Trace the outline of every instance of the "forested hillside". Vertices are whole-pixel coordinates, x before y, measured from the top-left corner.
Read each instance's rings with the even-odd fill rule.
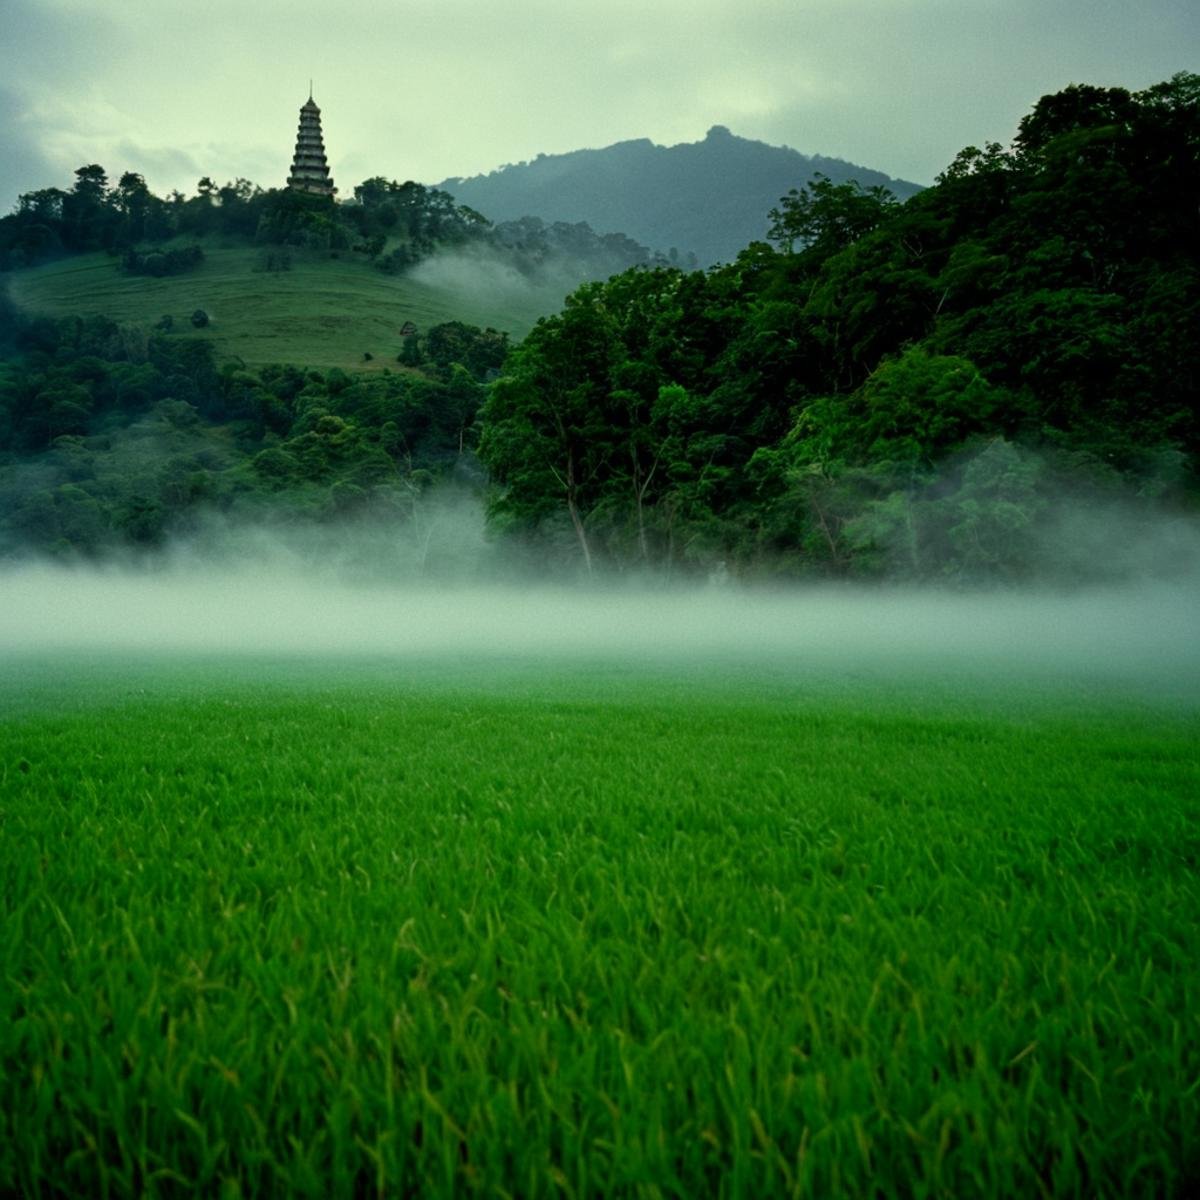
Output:
[[[540,155],[532,162],[507,166],[484,176],[448,179],[436,186],[461,202],[503,221],[529,214],[548,220],[587,222],[597,230],[621,230],[636,240],[663,251],[675,250],[675,265],[688,266],[691,255],[703,266],[732,259],[748,244],[766,236],[766,213],[788,189],[804,185],[818,173],[838,183],[854,180],[864,187],[885,186],[902,200],[920,190],[917,184],[892,179],[876,170],[819,155],[812,156],[736,136],[723,126],[714,126],[703,141],[666,147],[642,139],[555,155]]]
[[[100,165],[79,167],[71,189],[50,188],[23,194],[15,211],[0,220],[0,282],[21,310],[49,316],[106,316],[213,342],[218,356],[259,366],[282,361],[312,366],[378,370],[397,359],[405,328],[423,330],[452,320],[497,327],[519,338],[539,316],[558,310],[565,294],[580,283],[655,260],[650,251],[620,234],[599,235],[586,225],[551,224],[532,218],[496,225],[439,191],[374,177],[359,184],[348,202],[278,190],[265,192],[242,178],[220,187],[201,178],[195,195],[155,196],[140,175],[126,172],[114,184]]]
[[[764,219],[770,236],[708,273],[644,266],[581,287],[512,350],[503,334],[449,321],[405,340],[398,364],[375,375],[219,362],[202,342],[100,318],[47,320],[8,311],[0,385],[0,552],[100,556],[120,547],[158,548],[206,517],[325,524],[372,516],[403,530],[416,498],[441,477],[488,489],[491,535],[551,571],[764,578],[834,576],[995,580],[1107,578],[1127,570],[1183,567],[1198,496],[1200,353],[1200,76],[1183,74],[1140,93],[1078,85],[1040,100],[1011,145],[965,149],[930,188],[902,203],[884,188],[819,178],[782,196]],[[59,238],[84,237],[76,197],[47,228]],[[33,241],[28,214],[15,223]]]
[[[575,548],[576,561],[668,571],[724,562],[739,573],[838,573],[962,578],[1099,577],[1121,570],[1162,511],[1194,511],[1200,438],[1200,225],[1200,76],[1181,75],[1138,94],[1078,85],[1042,100],[1022,122],[1013,147],[966,148],[932,187],[901,205],[884,190],[821,180],[784,198],[772,214],[771,243],[753,243],[732,264],[705,274],[642,270],[582,288],[513,352],[482,413],[480,455],[496,481],[493,520]],[[1089,509],[1100,521],[1089,530],[1064,523]]]
[[[436,479],[454,478],[477,488],[481,480],[470,451],[485,378],[504,360],[506,335],[448,322],[406,342],[407,370],[351,374],[337,369],[321,372],[281,365],[252,370],[231,362],[218,368],[210,344],[117,324],[104,318],[30,321],[9,310],[0,315],[8,339],[0,370],[0,560],[34,552],[72,559],[161,550],[171,537],[189,536],[215,516],[228,523],[286,526],[339,524],[370,514],[401,527],[418,513],[422,496]]]
[[[244,243],[262,247],[261,270],[283,271],[295,253],[358,256],[386,274],[396,274],[450,247],[489,247],[507,252],[515,268],[530,273],[556,259],[567,259],[580,270],[580,279],[650,262],[652,252],[619,233],[598,234],[585,224],[551,224],[538,220],[496,224],[439,189],[374,177],[353,188],[353,201],[343,202],[284,189],[264,190],[242,177],[219,187],[208,177],[202,178],[191,198],[177,191],[164,198],[152,193],[141,175],[127,171],[113,184],[103,166],[91,163],[77,169],[70,189],[45,188],[20,195],[16,211],[0,219],[0,272],[14,271],[65,255],[104,251],[120,258],[113,265],[126,272],[160,278],[194,270],[204,259],[193,250],[195,240],[218,236],[225,244]]]

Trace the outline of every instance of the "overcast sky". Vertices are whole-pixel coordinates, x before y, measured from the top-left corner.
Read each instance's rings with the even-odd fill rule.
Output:
[[[740,135],[838,157],[926,184],[967,144],[1008,139],[1035,99],[1075,81],[1138,88],[1200,65],[1200,2],[1192,0],[547,0],[0,0],[0,212],[9,212],[18,193],[45,185],[69,186],[75,166],[100,161],[114,179],[127,169],[142,172],[155,192],[193,191],[200,175],[280,186],[288,174],[298,115],[312,75],[334,177],[343,194],[371,175],[434,182],[552,153],[642,136],[664,144],[698,140],[716,123]]]

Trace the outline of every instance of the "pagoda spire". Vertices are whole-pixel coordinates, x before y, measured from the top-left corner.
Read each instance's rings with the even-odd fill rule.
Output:
[[[331,197],[336,193],[327,163],[321,128],[320,111],[312,97],[311,79],[309,100],[300,108],[299,128],[291,172],[287,184],[291,190]]]

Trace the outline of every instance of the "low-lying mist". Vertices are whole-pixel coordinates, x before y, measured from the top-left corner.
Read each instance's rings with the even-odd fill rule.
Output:
[[[764,677],[909,678],[931,675],[1055,682],[1084,694],[1093,682],[1179,702],[1200,700],[1200,582],[1193,579],[1058,592],[1038,589],[964,592],[912,587],[821,585],[751,589],[732,584],[669,588],[618,581],[599,587],[509,583],[356,582],[310,569],[287,545],[270,543],[265,534],[242,543],[246,553],[236,561],[183,550],[153,566],[92,567],[31,563],[0,571],[0,661],[46,653],[281,655],[332,661],[367,659],[456,664],[544,664],[585,673],[599,662],[625,669],[762,672]]]
[[[553,256],[530,271],[521,271],[509,255],[494,247],[474,246],[456,250],[444,250],[419,262],[407,272],[408,280],[419,285],[450,293],[468,306],[482,311],[511,312],[531,326],[538,317],[558,312],[562,308],[565,297],[587,280],[602,277],[594,264],[562,254]]]
[[[1104,558],[1112,572],[1087,586],[1052,575],[1035,584],[967,588],[909,583],[745,583],[722,569],[682,579],[661,571],[553,578],[536,548],[489,535],[479,494],[467,487],[441,486],[414,496],[411,511],[328,521],[263,524],[213,513],[149,557],[93,563],[29,560],[0,567],[0,661],[43,654],[282,656],[332,663],[369,660],[488,670],[491,665],[563,668],[585,681],[599,664],[635,674],[645,669],[786,681],[949,680],[1055,682],[1081,696],[1090,685],[1200,703],[1200,535],[1193,524],[1176,519],[1122,525],[1120,511],[1093,513],[1061,505],[1062,547],[1049,557],[1068,562],[1073,547]]]

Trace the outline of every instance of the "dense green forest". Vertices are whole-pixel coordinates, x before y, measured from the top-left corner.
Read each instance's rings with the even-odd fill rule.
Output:
[[[1111,529],[1089,539],[1062,526],[1066,513],[1121,507],[1130,538],[1161,513],[1195,508],[1200,372],[1200,76],[1181,75],[1138,94],[1077,85],[1041,100],[1023,121],[1012,147],[966,148],[930,188],[900,205],[884,190],[821,180],[784,198],[772,214],[771,243],[750,245],[733,263],[707,274],[641,270],[581,289],[513,351],[482,412],[480,456],[493,475],[493,519],[574,544],[580,561],[695,567],[723,561],[741,573],[897,574],[911,577],[1014,578],[1051,573],[1104,576],[1120,554]]]
[[[1063,527],[1067,513],[1122,510],[1128,540],[1166,515],[1196,510],[1200,361],[1200,76],[1183,74],[1140,93],[1078,85],[1040,100],[1010,147],[966,148],[930,188],[902,203],[883,188],[818,179],[783,197],[769,217],[770,237],[708,273],[645,265],[582,287],[514,349],[500,335],[452,322],[413,340],[395,371],[370,377],[282,366],[250,371],[170,332],[118,327],[102,320],[39,321],[8,310],[0,378],[0,545],[8,556],[31,550],[94,556],[120,545],[157,546],[207,512],[295,522],[384,513],[404,521],[407,500],[440,477],[486,486],[493,536],[534,549],[548,568],[758,577],[836,575],[971,579],[1105,576],[1120,548]],[[12,268],[41,255],[101,246],[125,253],[151,240],[202,233],[205,221],[236,223],[266,244],[386,256],[497,228],[431,191],[412,208],[413,187],[370,180],[356,206],[332,206],[231,184],[231,194],[157,202],[129,175],[112,188],[88,166],[70,193],[32,193],[0,226],[0,248]],[[538,225],[505,235],[536,258]],[[378,242],[385,223],[405,230],[402,243]]]
[[[22,319],[8,311],[9,355],[0,368],[0,554],[9,558],[33,551],[94,558],[123,549],[161,549],[169,535],[185,535],[213,512],[235,520],[287,524],[340,521],[369,510],[403,523],[434,479],[455,477],[477,488],[481,477],[469,451],[485,378],[504,360],[507,337],[454,322],[434,327],[407,348],[416,370],[353,375],[336,369],[321,373],[284,365],[251,371],[232,363],[217,368],[210,344],[118,325],[103,318],[54,321]]]

